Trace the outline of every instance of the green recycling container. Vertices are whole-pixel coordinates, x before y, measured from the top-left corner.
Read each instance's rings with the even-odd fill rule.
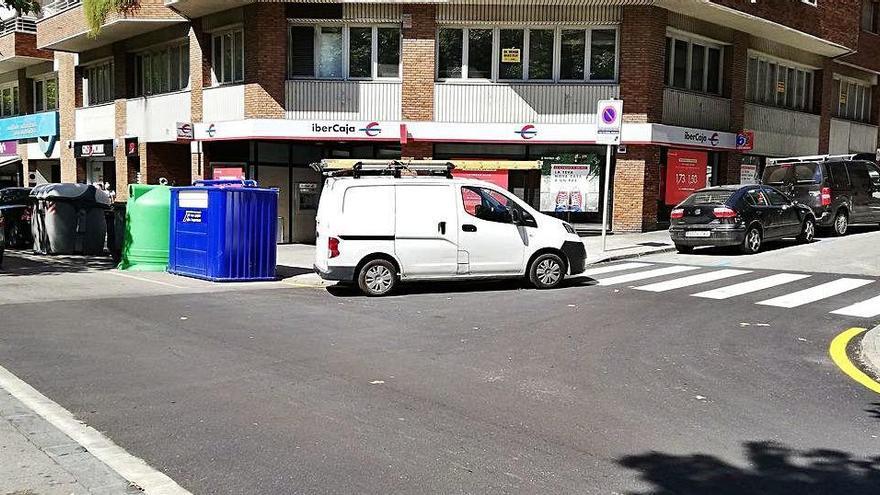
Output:
[[[170,188],[162,185],[146,185],[136,184],[129,186],[129,197],[126,208],[125,230],[121,262],[118,269],[137,271],[166,271],[169,255]]]

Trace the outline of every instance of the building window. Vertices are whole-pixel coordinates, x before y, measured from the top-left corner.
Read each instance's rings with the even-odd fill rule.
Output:
[[[437,43],[437,79],[462,79],[514,81],[615,81],[617,76],[617,29],[563,28],[558,29],[542,28],[442,28],[438,30]]]
[[[19,114],[19,90],[17,82],[0,86],[0,116],[5,117],[13,116]]]
[[[114,81],[114,65],[112,61],[102,62],[84,68],[84,76],[86,80],[86,88],[89,105],[95,105],[109,102],[115,100]]]
[[[236,83],[244,81],[244,56],[243,33],[243,29],[235,29],[222,32],[214,33],[212,39],[213,67],[213,76],[215,84],[219,84]]]
[[[880,34],[880,0],[863,0],[862,13],[862,19],[861,26],[863,31]]]
[[[34,112],[54,111],[58,109],[58,81],[57,76],[53,73],[49,75],[36,78],[33,83],[34,91]]]
[[[812,111],[813,103],[813,84],[814,74],[812,69],[801,67],[789,62],[767,58],[761,55],[750,55],[748,66],[747,99],[753,102],[773,106],[808,112]]]
[[[392,26],[340,25],[330,26],[320,25],[318,26],[291,26],[289,33],[289,78],[349,79],[395,79],[400,77],[401,35],[399,27]]]
[[[134,83],[136,96],[146,96],[182,90],[187,88],[189,84],[190,69],[189,56],[189,45],[188,41],[181,44],[176,44],[136,54],[134,58]]]
[[[670,87],[705,93],[721,94],[722,66],[723,51],[721,46],[700,40],[693,40],[681,35],[675,34],[666,37],[666,66],[665,70],[666,84]]]
[[[834,84],[839,85],[838,98],[838,103],[836,107],[835,116],[844,119],[865,122],[869,122],[871,118],[871,108],[872,88],[867,84],[859,81],[855,81],[847,79],[836,80]]]

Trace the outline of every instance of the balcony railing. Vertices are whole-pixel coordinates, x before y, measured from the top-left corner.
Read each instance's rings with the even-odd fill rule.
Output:
[[[31,17],[16,16],[12,18],[4,20],[0,24],[0,36],[16,32],[34,34],[36,34],[36,19]]]
[[[55,0],[42,6],[42,18],[47,18],[74,7],[81,5],[82,0]]]
[[[673,125],[705,129],[728,130],[730,121],[730,100],[722,97],[685,91],[666,87],[664,91],[663,114],[663,123]]]

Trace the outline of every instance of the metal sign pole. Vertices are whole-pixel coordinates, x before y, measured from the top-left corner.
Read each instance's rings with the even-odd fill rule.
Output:
[[[612,146],[608,144],[606,152],[605,170],[603,202],[602,229],[602,251],[605,253],[606,249],[608,222],[609,194],[610,170]]]

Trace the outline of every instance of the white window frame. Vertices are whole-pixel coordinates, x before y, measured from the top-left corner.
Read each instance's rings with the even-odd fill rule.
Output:
[[[834,116],[841,119],[864,123],[869,123],[871,116],[872,98],[875,97],[872,85],[868,82],[854,78],[843,76],[839,74],[834,74],[833,78],[838,84],[838,90]],[[851,116],[846,110],[845,105],[841,105],[841,98],[845,88],[847,92],[847,102],[851,98],[856,98],[856,106],[855,113]],[[864,99],[869,100],[866,105]],[[853,93],[853,88],[857,89]]]
[[[33,92],[34,96],[33,101],[33,111],[37,113],[54,111],[58,110],[60,103],[60,93],[58,90],[58,74],[54,72],[50,72],[48,73],[39,75],[33,78]],[[47,82],[53,80],[54,80],[56,85],[56,100],[54,108],[49,108],[47,104]],[[40,81],[43,85],[42,95],[44,108],[38,108],[36,95],[37,93],[37,84]]]
[[[243,25],[239,25],[226,26],[210,32],[211,40],[211,68],[212,86],[216,86],[240,84],[244,82],[245,76],[245,39]],[[218,39],[223,40],[226,34],[232,33],[234,42],[236,32],[241,32],[241,37],[242,41],[240,49],[242,68],[240,79],[236,78],[235,72],[235,57],[233,53],[233,66],[231,70],[231,80],[227,81],[222,81],[218,74],[218,69],[214,63],[219,43],[217,41]],[[221,76],[226,73],[224,57],[221,50],[220,60],[221,66],[219,72]]]
[[[189,91],[191,83],[190,64],[184,62],[183,51],[189,52],[189,38],[182,38],[141,50],[133,53],[134,57],[135,69],[140,77],[140,81],[135,80],[135,97],[148,97],[171,93]],[[143,62],[145,56],[149,56],[151,59],[162,52],[168,52],[169,60],[169,70],[171,61],[171,50],[178,49],[181,55],[178,61],[179,77],[183,80],[184,70],[187,76],[186,79],[186,84],[177,89],[170,89],[172,85],[171,71],[168,70],[166,82],[169,91],[159,92],[152,91],[148,94],[145,89],[147,87]],[[152,80],[149,85],[152,86]],[[186,50],[182,50],[185,46]]]
[[[576,84],[615,84],[619,81],[620,63],[620,30],[618,25],[603,26],[599,25],[584,26],[580,25],[546,26],[529,27],[521,24],[499,25],[455,25],[451,24],[438,26],[435,36],[435,81],[440,82],[481,84],[490,83],[553,83]],[[612,79],[590,79],[591,65],[592,31],[615,31],[615,71]],[[492,65],[490,78],[474,78],[468,76],[469,29],[492,30]],[[565,31],[585,31],[584,75],[583,79],[561,79],[561,32]],[[523,79],[500,79],[500,30],[521,30],[524,34],[522,59]],[[439,65],[440,29],[462,30],[462,78],[441,78]],[[553,31],[553,38],[551,79],[530,79],[529,74],[530,46],[530,33],[532,31]]]
[[[808,113],[812,113],[815,87],[816,83],[816,72],[818,68],[784,59],[753,50],[748,50],[748,59],[757,59],[756,70],[761,73],[762,61],[768,69],[770,64],[775,65],[776,71],[774,75],[774,81],[779,81],[779,68],[798,71],[798,80],[801,72],[810,74],[810,84],[805,86],[805,94],[801,96],[802,108],[798,110],[796,101],[795,108],[790,107],[785,104],[788,88],[786,79],[786,91],[781,98],[778,92],[774,92],[773,102],[764,101],[767,97],[766,73],[764,76],[763,88],[754,87],[762,90],[763,98],[759,100],[754,94],[749,101],[757,104]],[[752,74],[747,70],[747,96],[748,94],[748,87],[752,82]],[[747,69],[749,64],[747,59]]]
[[[669,53],[667,53],[666,68],[668,75],[665,85],[669,88],[718,96],[722,95],[724,91],[724,47],[729,44],[709,38],[670,28],[666,33],[666,38],[671,40]],[[673,85],[675,75],[674,71],[675,65],[676,41],[682,41],[687,43],[687,56],[685,76],[685,87],[681,88]],[[702,88],[695,89],[691,87],[693,58],[693,44],[704,46],[704,59],[702,79]],[[718,86],[718,92],[708,91],[709,57],[709,49],[717,49],[719,53]]]
[[[342,80],[363,81],[402,81],[403,35],[400,24],[388,23],[358,23],[330,22],[312,23],[290,22],[288,28],[288,53],[292,53],[292,45],[291,28],[312,28],[313,40],[312,76],[291,75],[291,56],[288,57],[287,79],[292,80],[323,80],[338,81]],[[318,65],[320,58],[319,30],[326,27],[337,27],[342,28],[342,77],[322,77],[318,75]],[[371,28],[371,61],[370,76],[360,77],[354,77],[350,75],[351,38],[350,33],[351,28]],[[399,36],[399,50],[396,76],[378,76],[378,69],[378,33],[379,29],[397,29]]]
[[[83,98],[84,106],[96,106],[108,104],[114,102],[116,98],[115,89],[115,65],[112,57],[106,58],[90,62],[82,66],[83,86]],[[105,99],[98,98],[98,91],[94,84],[93,78],[89,77],[90,72],[97,75],[100,67],[105,67],[109,72],[109,87],[102,89],[108,93],[108,97]],[[91,98],[94,90],[95,98]]]

